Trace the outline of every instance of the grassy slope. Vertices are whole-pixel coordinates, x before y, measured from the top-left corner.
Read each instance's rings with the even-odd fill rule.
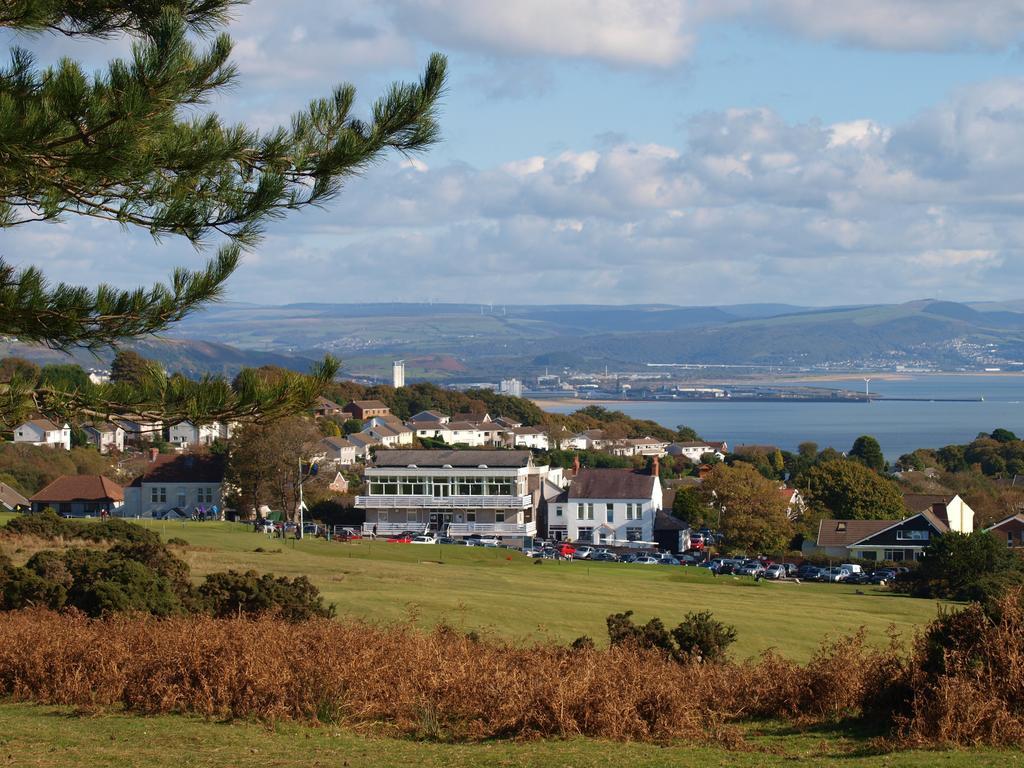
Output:
[[[250,767],[279,766],[348,766],[358,768],[411,765],[450,768],[466,766],[593,766],[626,765],[636,768],[733,766],[737,768],[756,768],[799,761],[807,765],[858,768],[873,766],[921,766],[976,767],[1021,765],[1020,753],[989,750],[873,754],[862,741],[831,730],[798,734],[783,725],[745,731],[748,751],[729,751],[716,747],[668,746],[614,743],[591,740],[436,744],[358,735],[329,726],[320,728],[285,725],[270,729],[247,723],[218,723],[176,716],[142,718],[111,714],[80,717],[65,709],[4,703],[0,708],[3,732],[0,736],[0,765],[40,768],[138,766]]]
[[[640,621],[656,615],[672,625],[688,611],[707,609],[738,628],[737,655],[751,656],[772,645],[791,658],[805,661],[827,634],[850,633],[863,625],[877,642],[884,642],[890,624],[905,632],[935,616],[935,603],[890,595],[882,590],[838,585],[753,583],[750,578],[713,577],[704,570],[585,562],[564,563],[545,561],[539,565],[519,554],[504,550],[360,542],[342,543],[308,539],[301,542],[274,540],[229,523],[147,523],[167,537],[179,536],[195,546],[181,552],[197,577],[214,570],[253,568],[282,575],[307,574],[342,614],[353,614],[373,620],[394,621],[416,616],[424,626],[443,620],[459,628],[481,630],[516,639],[549,638],[565,642],[586,633],[600,642],[605,638],[604,620],[610,613],[632,609]]]

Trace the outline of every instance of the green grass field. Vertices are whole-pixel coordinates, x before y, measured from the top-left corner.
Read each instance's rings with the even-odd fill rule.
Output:
[[[702,569],[605,563],[534,561],[507,550],[431,545],[401,545],[367,541],[344,543],[310,539],[301,541],[270,539],[239,524],[148,522],[166,538],[181,537],[194,546],[180,552],[197,577],[215,570],[252,568],[281,575],[308,575],[340,613],[385,622],[415,619],[425,627],[444,621],[462,630],[476,630],[518,640],[553,639],[564,643],[585,634],[602,643],[606,637],[605,618],[612,613],[632,609],[641,622],[656,615],[672,626],[688,611],[711,610],[718,619],[734,625],[738,631],[735,654],[750,657],[771,646],[794,660],[807,660],[825,636],[847,634],[864,625],[873,641],[885,642],[890,625],[905,633],[936,616],[936,603],[893,595],[881,589],[840,585],[755,582],[749,578],[715,577]]]
[[[548,639],[564,642],[583,634],[605,642],[605,616],[631,608],[641,621],[655,614],[671,625],[689,610],[707,609],[739,630],[734,655],[744,658],[772,646],[791,658],[805,661],[825,636],[835,637],[864,626],[873,640],[882,644],[893,625],[906,636],[936,614],[936,603],[891,595],[882,590],[835,585],[772,583],[713,576],[698,569],[543,561],[541,565],[511,551],[453,547],[269,539],[234,523],[144,523],[166,538],[184,538],[191,546],[178,550],[197,578],[214,570],[253,568],[281,575],[308,575],[340,613],[382,622],[414,620],[424,627],[443,621],[466,631],[472,629],[523,642]],[[876,753],[869,735],[840,728],[800,731],[787,724],[742,725],[743,747],[731,751],[718,746],[627,744],[590,740],[445,744],[386,738],[379,733],[283,724],[273,729],[246,722],[220,723],[178,716],[141,717],[112,713],[82,715],[63,709],[7,702],[0,705],[0,765],[51,766],[194,766],[335,765],[508,766],[512,765],[761,766],[795,762],[827,766],[953,766],[1024,765],[1019,753],[989,750]],[[11,541],[1,544],[17,561],[30,555]]]

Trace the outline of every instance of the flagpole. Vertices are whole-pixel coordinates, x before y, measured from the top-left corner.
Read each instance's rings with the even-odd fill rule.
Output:
[[[297,538],[301,539],[303,537],[304,527],[304,514],[303,487],[302,464],[301,456],[298,460],[299,472],[299,506],[300,518]]]

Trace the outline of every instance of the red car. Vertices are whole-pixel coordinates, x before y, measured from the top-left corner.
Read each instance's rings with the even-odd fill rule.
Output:
[[[568,544],[562,544],[560,548],[559,547],[559,552],[562,557],[570,557],[574,555],[577,549]]]

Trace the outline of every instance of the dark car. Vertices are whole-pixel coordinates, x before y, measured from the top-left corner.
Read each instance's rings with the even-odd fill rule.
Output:
[[[869,574],[864,572],[856,572],[851,574],[845,579],[845,583],[850,584],[862,585],[871,583]]]
[[[599,551],[592,554],[590,558],[592,561],[603,562],[618,562],[618,557],[614,554],[610,552],[601,552]]]
[[[815,581],[819,579],[820,569],[814,566],[808,565],[804,565],[799,568],[796,573],[796,577],[805,581]]]
[[[895,571],[888,569],[877,569],[868,576],[868,583],[872,584],[881,585],[888,584],[895,580],[896,576]]]

